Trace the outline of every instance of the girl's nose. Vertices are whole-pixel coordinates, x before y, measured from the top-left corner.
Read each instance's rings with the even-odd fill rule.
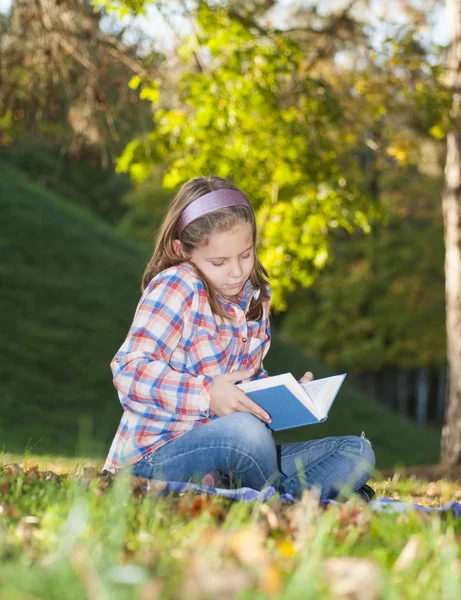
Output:
[[[231,276],[235,277],[239,277],[243,274],[243,270],[240,264],[240,262],[236,262],[231,264],[230,273]]]

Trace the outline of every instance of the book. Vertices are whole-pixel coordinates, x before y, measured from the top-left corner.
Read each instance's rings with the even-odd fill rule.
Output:
[[[244,393],[268,412],[272,420],[269,426],[274,432],[322,422],[326,420],[330,409],[345,378],[346,373],[316,380],[306,383],[299,383],[290,372],[283,374],[248,382],[237,384]]]

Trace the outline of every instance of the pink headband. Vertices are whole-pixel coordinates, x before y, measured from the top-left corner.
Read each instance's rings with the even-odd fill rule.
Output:
[[[240,205],[250,207],[248,202],[238,190],[228,189],[220,189],[206,194],[200,197],[187,206],[182,213],[178,221],[177,228],[178,237],[180,240],[184,230],[191,222],[204,215],[218,209],[227,207]]]

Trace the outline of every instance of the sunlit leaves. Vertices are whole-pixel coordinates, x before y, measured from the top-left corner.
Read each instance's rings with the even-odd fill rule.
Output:
[[[230,16],[226,9],[211,9],[203,2],[196,16],[197,34],[186,41],[180,52],[184,61],[195,61],[199,68],[186,70],[176,87],[174,108],[160,108],[156,94],[150,100],[155,104],[154,129],[145,140],[129,144],[119,161],[118,170],[130,172],[138,182],[149,175],[149,166],[160,161],[167,165],[163,185],[174,189],[185,181],[200,174],[212,174],[232,179],[250,196],[257,211],[261,237],[261,257],[272,276],[275,308],[284,309],[284,296],[297,285],[310,285],[318,269],[324,266],[329,255],[329,230],[339,227],[367,226],[367,203],[358,191],[352,148],[357,140],[343,126],[340,100],[325,80],[314,72],[308,72],[304,54],[294,42],[279,34],[257,34]]]

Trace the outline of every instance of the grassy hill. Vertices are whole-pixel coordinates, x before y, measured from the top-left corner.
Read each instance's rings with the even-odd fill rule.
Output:
[[[124,339],[140,294],[139,281],[148,257],[145,250],[90,214],[82,211],[41,187],[30,182],[17,170],[0,162],[0,378],[2,406],[0,413],[0,448],[12,452],[22,452],[29,447],[36,453],[74,454],[82,451],[101,457],[105,455],[120,417],[121,411],[108,366],[110,360]],[[396,463],[419,464],[439,461],[439,432],[427,429],[423,430],[374,403],[346,384],[337,399],[327,423],[307,429],[309,437],[365,433],[373,443],[380,467],[389,467]],[[318,377],[329,373],[323,366],[304,359],[297,348],[275,338],[264,366],[273,374],[290,371],[299,376],[309,368]],[[283,442],[303,437],[307,432],[298,430],[279,437]]]

